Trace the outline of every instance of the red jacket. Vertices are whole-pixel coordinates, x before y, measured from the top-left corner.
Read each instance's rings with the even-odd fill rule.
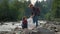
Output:
[[[27,20],[23,20],[22,24],[23,22],[23,24],[27,24]]]

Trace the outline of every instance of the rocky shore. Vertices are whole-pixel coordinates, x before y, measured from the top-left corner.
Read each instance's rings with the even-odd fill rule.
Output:
[[[6,26],[7,24],[5,23],[5,25],[0,25],[0,34],[60,34],[60,25],[55,23],[55,24],[53,22],[50,22],[48,23],[48,22],[44,24],[42,24],[40,23],[40,25],[36,28],[30,30],[29,29],[22,29],[22,28],[20,28],[20,24],[19,27],[17,27],[18,25],[16,25],[16,24],[19,24],[19,23],[17,23],[15,24],[16,26],[13,25],[11,26],[11,23],[10,22],[8,28],[9,28],[9,26],[13,28],[10,28],[10,30],[8,29],[8,31],[6,31],[7,30],[7,26]],[[2,32],[1,29],[2,29],[2,26],[4,26]],[[5,30],[4,32],[3,30]],[[41,26],[41,25],[43,25]],[[5,27],[6,26],[6,27]],[[13,27],[12,26],[13,26]],[[6,29],[5,28],[6,28]]]

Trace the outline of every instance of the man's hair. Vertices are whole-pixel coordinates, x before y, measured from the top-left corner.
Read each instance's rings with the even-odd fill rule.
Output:
[[[34,6],[32,5],[34,4],[29,4],[29,6],[28,7]]]

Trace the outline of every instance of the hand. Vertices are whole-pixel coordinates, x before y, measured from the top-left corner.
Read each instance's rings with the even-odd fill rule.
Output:
[[[31,19],[33,16],[30,16]]]
[[[33,15],[29,17],[33,18],[35,16]]]
[[[34,13],[32,16],[34,17]]]

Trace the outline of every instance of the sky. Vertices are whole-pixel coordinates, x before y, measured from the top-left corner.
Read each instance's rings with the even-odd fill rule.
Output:
[[[37,0],[33,0],[31,0],[31,3],[34,5]],[[42,0],[38,0],[38,1],[42,2],[40,1],[44,1]],[[27,1],[29,0],[25,0]],[[19,1],[20,1],[21,0],[19,0]],[[44,0],[45,1],[47,0]]]
[[[31,0],[31,3],[34,5],[37,0],[33,0]],[[39,1],[41,2],[43,0],[38,0]],[[28,1],[29,0],[27,0],[27,1]],[[45,1],[47,0],[44,0]]]
[[[31,3],[34,5],[37,0],[33,0],[31,0]],[[38,0],[39,1],[41,2],[43,0]],[[29,0],[27,0],[27,1],[28,1]],[[47,0],[44,0],[45,1]]]

